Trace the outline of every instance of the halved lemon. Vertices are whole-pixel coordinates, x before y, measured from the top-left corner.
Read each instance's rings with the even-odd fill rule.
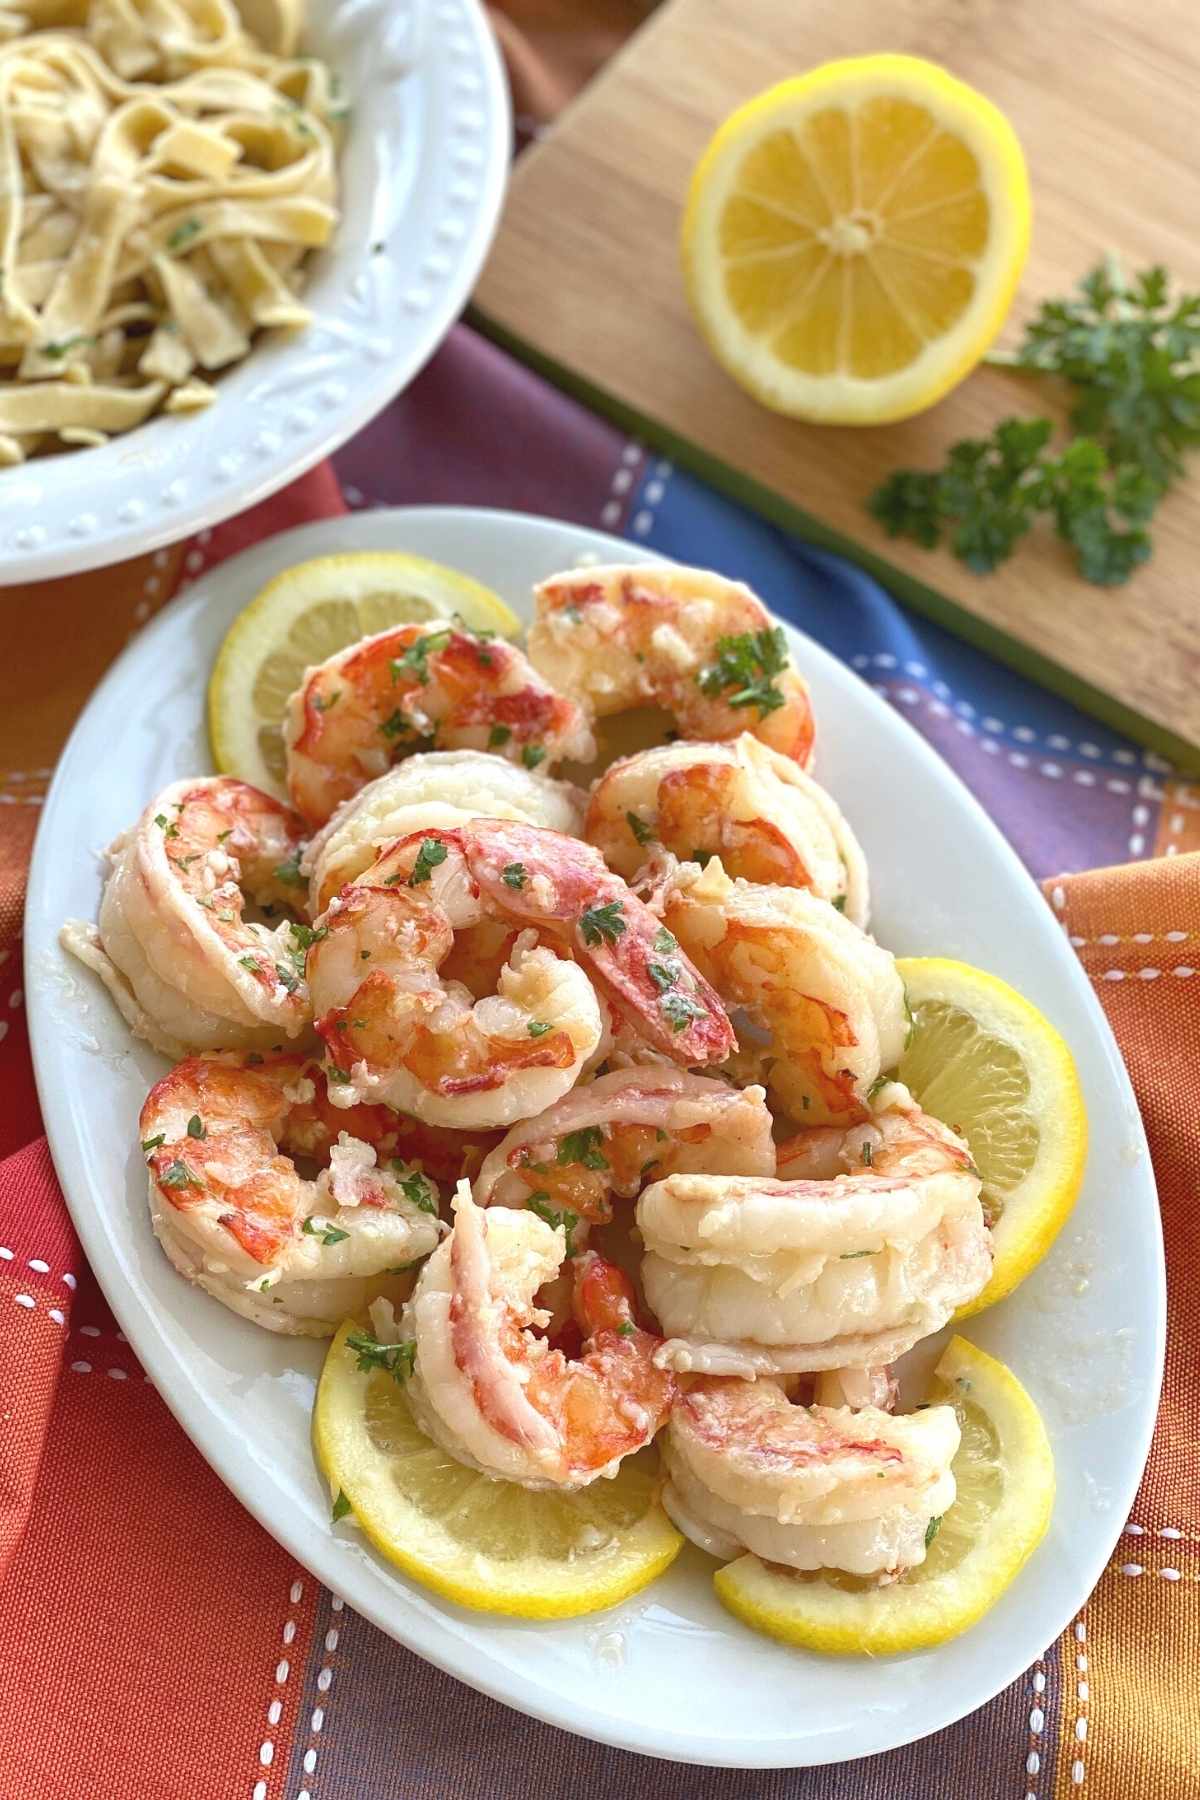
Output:
[[[940,1520],[931,1522],[926,1561],[887,1587],[832,1571],[800,1576],[746,1555],[719,1570],[713,1581],[720,1601],[747,1624],[791,1644],[830,1654],[886,1654],[932,1647],[962,1633],[994,1605],[1041,1540],[1049,1524],[1054,1498],[1053,1460],[1045,1429],[1032,1399],[1007,1367],[956,1336],[937,1364],[928,1401],[953,1404],[963,1436],[953,1466],[957,1498]]]
[[[773,410],[816,421],[867,425],[906,417],[934,403],[974,366],[1001,328],[1026,258],[1032,210],[1023,152],[1009,122],[989,100],[933,63],[906,55],[882,54],[831,62],[772,88],[737,110],[716,133],[694,172],[683,223],[682,252],[688,294],[701,329],[718,359],[743,386]]]
[[[981,1199],[993,1234],[994,1266],[988,1286],[955,1316],[964,1319],[1007,1295],[1041,1260],[1061,1228],[1077,1197],[1087,1157],[1087,1116],[1074,1061],[1061,1036],[1038,1009],[1002,980],[966,964],[942,958],[910,958],[897,961],[915,1024],[897,1073],[924,1108],[965,1137],[983,1180]]]
[[[218,652],[208,691],[209,731],[215,766],[283,798],[285,764],[281,724],[287,699],[301,683],[305,669],[368,634],[401,624],[458,616],[469,628],[513,636],[521,630],[521,622],[496,594],[468,576],[422,557],[396,552],[361,552],[323,556],[296,565],[269,582],[236,618]]]
[[[618,1474],[575,1491],[534,1492],[509,1482],[494,1480],[455,1461],[418,1429],[397,1379],[384,1371],[360,1372],[345,1339],[355,1326],[350,1320],[334,1338],[321,1375],[314,1414],[316,1456],[335,1500],[342,1494],[364,1532],[384,1555],[422,1583],[469,1608],[544,1620],[576,1616],[612,1606],[645,1586],[670,1565],[684,1542],[658,1503],[657,1455],[652,1448],[622,1462]]]

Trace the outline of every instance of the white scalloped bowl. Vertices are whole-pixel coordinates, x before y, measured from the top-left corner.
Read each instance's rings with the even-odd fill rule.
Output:
[[[208,410],[189,416],[161,416],[100,448],[63,452],[0,471],[0,585],[60,576],[124,559],[183,538],[267,497],[339,448],[417,374],[461,311],[477,276],[499,216],[512,144],[507,79],[479,0],[311,0],[303,48],[327,59],[342,77],[352,106],[340,167],[342,215],[333,242],[315,257],[306,297],[314,321],[297,336],[259,339],[246,361],[218,377],[219,398]]]

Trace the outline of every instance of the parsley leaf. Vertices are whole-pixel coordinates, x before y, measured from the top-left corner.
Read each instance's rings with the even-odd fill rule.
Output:
[[[660,927],[653,941],[652,947],[659,955],[667,955],[678,949],[678,941],[666,927]]]
[[[416,1339],[389,1344],[382,1344],[368,1327],[347,1335],[346,1346],[356,1354],[358,1370],[367,1374],[378,1368],[387,1371],[400,1385],[413,1372],[416,1350]]]
[[[389,667],[394,682],[408,676],[414,677],[419,684],[426,685],[429,679],[428,662],[429,656],[445,648],[449,643],[453,634],[452,629],[448,627],[441,630],[427,633],[419,637],[397,658],[390,660]]]
[[[159,1173],[158,1179],[163,1186],[171,1188],[180,1188],[188,1186],[200,1186],[201,1184],[186,1164],[179,1160],[175,1160]]]
[[[531,1020],[527,1027],[529,1036],[536,1039],[544,1035],[552,1030],[552,1024],[537,1020]]]
[[[512,736],[511,728],[501,724],[494,724],[490,729],[487,747],[490,750],[501,748],[509,742]]]
[[[407,884],[411,888],[429,881],[433,869],[445,861],[448,853],[446,845],[437,839],[426,838],[422,841]]]
[[[146,1140],[142,1140],[141,1145],[143,1152],[150,1153],[162,1145],[165,1141],[165,1134],[161,1133]]]
[[[546,759],[547,753],[544,747],[537,744],[529,743],[523,747],[521,755],[522,764],[529,770],[534,770]]]
[[[202,1120],[198,1114],[193,1114],[189,1120],[186,1128],[188,1136],[194,1139],[204,1139],[207,1134]]]
[[[275,867],[273,872],[275,879],[285,885],[292,886],[305,886],[305,879],[300,870],[300,852],[298,849],[291,857]]]
[[[789,660],[785,633],[782,626],[717,638],[715,661],[695,677],[701,689],[708,696],[724,695],[727,704],[734,709],[754,707],[763,716],[785,704],[784,695],[774,684],[774,678],[787,668]]]
[[[304,1220],[301,1227],[302,1234],[319,1237],[324,1245],[329,1246],[346,1240],[349,1234],[344,1230],[309,1217]]]
[[[604,1140],[603,1129],[593,1126],[566,1133],[559,1142],[556,1159],[559,1165],[578,1164],[593,1170],[607,1170],[611,1166],[599,1149]]]
[[[707,1016],[707,1008],[690,996],[674,990],[662,995],[659,1006],[676,1033],[682,1031],[690,1020]]]
[[[573,1257],[575,1253],[573,1234],[578,1222],[578,1215],[568,1209],[560,1211],[553,1208],[549,1202],[549,1195],[543,1190],[530,1195],[526,1202],[526,1208],[533,1212],[553,1228],[563,1228],[565,1243],[565,1253],[567,1257]]]
[[[526,885],[527,875],[524,865],[517,861],[506,866],[502,872],[502,879],[506,886],[515,890],[520,890]]]
[[[625,820],[637,844],[644,847],[648,843],[654,840],[654,833],[651,827],[631,810],[625,812]]]
[[[924,1537],[925,1548],[928,1549],[937,1535],[942,1523],[942,1515],[930,1517]]]
[[[200,234],[203,228],[202,221],[195,217],[190,217],[177,226],[167,237],[165,247],[169,253],[174,254],[182,250]]]
[[[351,1504],[340,1487],[332,1504],[331,1511],[331,1522],[336,1523],[351,1511]]]
[[[438,1192],[432,1181],[419,1171],[410,1171],[407,1164],[393,1159],[392,1167],[405,1198],[421,1211],[433,1215],[438,1214]]]
[[[580,916],[579,925],[585,946],[594,947],[603,942],[613,945],[628,927],[623,917],[624,903],[617,899],[603,905],[587,909]]]

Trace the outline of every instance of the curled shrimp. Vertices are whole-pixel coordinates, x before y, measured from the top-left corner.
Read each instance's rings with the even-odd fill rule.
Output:
[[[702,871],[693,863],[668,874],[658,900],[667,927],[731,1009],[739,1009],[767,1040],[757,1059],[775,1104],[796,1121],[845,1125],[866,1115],[868,1093],[882,1072],[895,1067],[905,1046],[909,1024],[904,989],[893,956],[825,900],[801,888],[784,888],[731,880],[717,858]]]
[[[581,1085],[538,1117],[518,1123],[485,1159],[474,1187],[478,1205],[532,1206],[546,1217],[558,1212],[600,1223],[612,1217],[612,1197],[633,1198],[646,1183],[680,1171],[704,1171],[716,1174],[771,1175],[776,1165],[770,1118],[762,1088],[734,1089],[719,1081],[668,1066],[617,1069]]]
[[[814,729],[808,687],[792,663],[785,633],[749,588],[708,571],[670,566],[587,567],[551,577],[535,590],[535,620],[528,636],[528,653],[535,667],[562,692],[578,700],[593,719],[652,704],[671,714],[677,731],[685,738],[718,741],[747,732],[805,767],[811,761]]]
[[[747,1550],[771,1562],[802,1570],[827,1568],[886,1581],[924,1561],[931,1520],[939,1519],[955,1501],[956,1485],[951,1465],[960,1443],[960,1430],[953,1408],[944,1404],[899,1417],[868,1405],[859,1409],[793,1405],[778,1382],[707,1378],[690,1385],[675,1404],[662,1448],[668,1479],[662,1500],[678,1528],[709,1552],[727,1559]]]
[[[555,833],[502,821],[480,820],[463,827],[403,838],[331,902],[307,961],[318,1026],[336,1070],[334,1098],[379,1100],[431,1123],[476,1127],[503,1125],[543,1111],[570,1089],[601,1044],[606,1025],[592,981],[601,984],[649,1041],[682,1063],[699,1064],[727,1056],[734,1038],[718,997],[696,974],[653,914],[606,868],[596,850]],[[505,956],[494,991],[479,998],[464,981],[445,978],[458,933],[482,926],[500,927],[499,953]]]
[[[587,761],[594,753],[594,742],[578,705],[550,687],[518,648],[500,639],[482,638],[447,621],[401,626],[369,636],[307,671],[301,687],[289,699],[284,728],[288,790],[295,808],[313,826],[322,825],[340,804],[408,753],[438,748],[490,750],[532,769],[569,757]]]
[[[748,1376],[887,1365],[941,1326],[984,1287],[991,1274],[991,1242],[980,1204],[980,1178],[961,1139],[919,1109],[902,1086],[891,1084],[872,1119],[845,1132],[821,1131],[807,1167],[821,1172],[795,1177],[796,1155],[781,1147],[779,1179],[674,1175],[643,1190],[636,1211],[646,1250],[642,1272],[646,1298],[669,1338],[661,1357],[678,1370]]]
[[[579,833],[585,798],[579,789],[483,751],[459,750],[415,753],[344,802],[308,845],[300,867],[310,880],[310,910],[316,918],[339,888],[363,873],[389,843],[420,830],[464,824],[477,817],[511,819],[571,835]]]
[[[650,749],[613,763],[596,782],[589,801],[583,835],[600,849],[611,867],[630,880],[653,851],[671,851],[681,860],[705,862],[718,855],[727,874],[759,883],[807,888],[836,906],[859,927],[868,923],[867,865],[859,845],[833,799],[797,765],[747,732],[724,743],[679,743]]]
[[[180,1063],[151,1089],[140,1114],[141,1145],[147,1158],[152,1223],[173,1267],[234,1311],[271,1330],[296,1335],[329,1336],[342,1318],[381,1296],[400,1298],[407,1289],[399,1271],[432,1252],[444,1230],[437,1217],[437,1189],[424,1176],[401,1167],[378,1167],[378,1155],[394,1146],[391,1121],[383,1109],[363,1107],[341,1115],[345,1129],[335,1135],[319,1066],[300,1055],[284,1055],[263,1060],[192,1058]],[[302,1177],[291,1158],[328,1158],[328,1166],[313,1179]]]
[[[401,1335],[416,1344],[408,1392],[414,1415],[424,1430],[456,1458],[491,1475],[533,1488],[576,1487],[615,1473],[622,1459],[650,1442],[668,1413],[675,1391],[674,1377],[654,1366],[657,1338],[637,1325],[628,1278],[591,1252],[575,1260],[574,1307],[584,1341],[582,1355],[571,1360],[536,1333],[549,1319],[536,1305],[537,1290],[555,1278],[565,1255],[564,1234],[528,1211],[477,1208],[464,1182],[454,1201],[455,1222],[451,1236],[426,1263],[401,1321]]]
[[[164,789],[107,852],[112,866],[104,889],[97,928],[73,920],[63,927],[63,944],[101,976],[134,1034],[172,1058],[203,1050],[268,1048],[309,1033],[312,1018],[303,973],[307,928],[286,922],[273,927],[245,919],[246,903],[295,909],[304,892],[298,865],[303,839],[303,822],[278,801],[236,778],[221,776],[179,781]]]

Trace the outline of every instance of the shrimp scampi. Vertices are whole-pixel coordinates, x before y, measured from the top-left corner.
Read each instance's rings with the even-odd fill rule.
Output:
[[[765,1039],[765,1045],[748,1035],[738,1042],[755,1054],[774,1103],[798,1123],[847,1125],[866,1115],[868,1094],[882,1073],[895,1067],[905,1046],[909,1025],[904,989],[892,955],[824,899],[804,889],[763,885],[730,878],[717,858],[702,870],[691,862],[665,874],[656,903],[683,949],[732,1010],[740,1010]]]
[[[777,1180],[676,1174],[643,1190],[636,1211],[646,1250],[642,1273],[647,1299],[668,1338],[661,1358],[679,1371],[753,1376],[888,1365],[979,1293],[991,1274],[991,1242],[980,1204],[980,1179],[964,1144],[949,1129],[920,1111],[900,1084],[888,1086],[871,1120],[843,1133],[821,1130],[806,1165],[817,1173]],[[795,1152],[780,1157],[781,1170],[796,1168]]]
[[[594,753],[594,741],[578,705],[551,687],[519,649],[504,640],[480,636],[446,620],[396,627],[363,639],[307,671],[301,687],[290,698],[284,727],[288,788],[294,807],[313,827],[324,824],[338,806],[404,756],[417,751],[468,749],[491,752],[534,770],[568,757],[586,760]]]
[[[271,1330],[294,1335],[327,1336],[345,1316],[380,1296],[401,1298],[412,1281],[403,1273],[434,1250],[445,1229],[437,1217],[438,1190],[425,1175],[401,1165],[380,1166],[380,1154],[388,1155],[391,1124],[383,1109],[362,1107],[342,1116],[345,1128],[337,1132],[318,1065],[303,1056],[285,1055],[269,1059],[191,1057],[153,1086],[140,1113],[140,1134],[148,1169],[151,1218],[156,1233],[173,1267],[234,1311]],[[295,1157],[329,1161],[313,1179],[299,1173]]]
[[[639,707],[654,706],[671,713],[677,733],[687,739],[725,740],[746,731],[804,767],[812,760],[814,725],[808,687],[792,662],[785,633],[750,588],[709,571],[677,567],[616,565],[584,568],[554,576],[535,589],[535,619],[528,636],[529,659],[556,688],[577,700],[593,720]]]
[[[658,920],[589,847],[550,831],[494,820],[480,820],[464,827],[415,835],[397,843],[331,902],[307,961],[318,1026],[332,1060],[335,1099],[382,1101],[428,1122],[463,1127],[497,1127],[540,1112],[566,1094],[601,1045],[607,1027],[593,981],[607,993],[653,1045],[684,1065],[719,1061],[732,1049],[733,1033],[717,995],[697,975]],[[442,976],[460,933],[488,923],[503,925],[496,989],[478,998],[464,982]]]
[[[679,743],[653,748],[611,764],[592,789],[583,834],[602,851],[611,868],[631,880],[651,852],[671,852],[682,861],[705,862],[718,855],[727,874],[760,883],[805,888],[831,902],[855,924],[864,928],[869,914],[866,859],[834,800],[794,762],[746,732],[725,743]]]
[[[400,1321],[400,1336],[415,1346],[407,1394],[417,1423],[455,1458],[483,1472],[533,1488],[578,1487],[615,1473],[622,1459],[648,1444],[664,1422],[676,1393],[675,1379],[654,1362],[657,1338],[637,1324],[628,1278],[592,1252],[574,1259],[574,1308],[583,1340],[582,1355],[571,1359],[537,1333],[550,1319],[537,1304],[538,1290],[555,1279],[565,1254],[564,1233],[529,1211],[476,1207],[464,1182],[454,1200],[454,1230],[425,1265]]]
[[[702,1548],[727,1561],[747,1550],[770,1562],[802,1571],[833,1569],[886,1582],[923,1561],[939,1521],[956,1499],[956,1485],[951,1465],[961,1440],[954,1408],[940,1404],[904,1417],[877,1409],[796,1405],[776,1381],[709,1378],[691,1384],[674,1406],[662,1451],[668,1478],[663,1503],[679,1529]]]
[[[304,894],[298,864],[304,836],[302,822],[280,802],[236,778],[224,776],[178,781],[162,791],[108,851],[111,868],[102,896],[97,929],[72,920],[63,929],[63,944],[101,976],[134,1034],[174,1059],[195,1051],[270,1048],[311,1031],[311,1010],[304,978],[305,951],[311,934],[306,924],[256,922],[245,917],[247,901],[263,909],[296,909]]]

